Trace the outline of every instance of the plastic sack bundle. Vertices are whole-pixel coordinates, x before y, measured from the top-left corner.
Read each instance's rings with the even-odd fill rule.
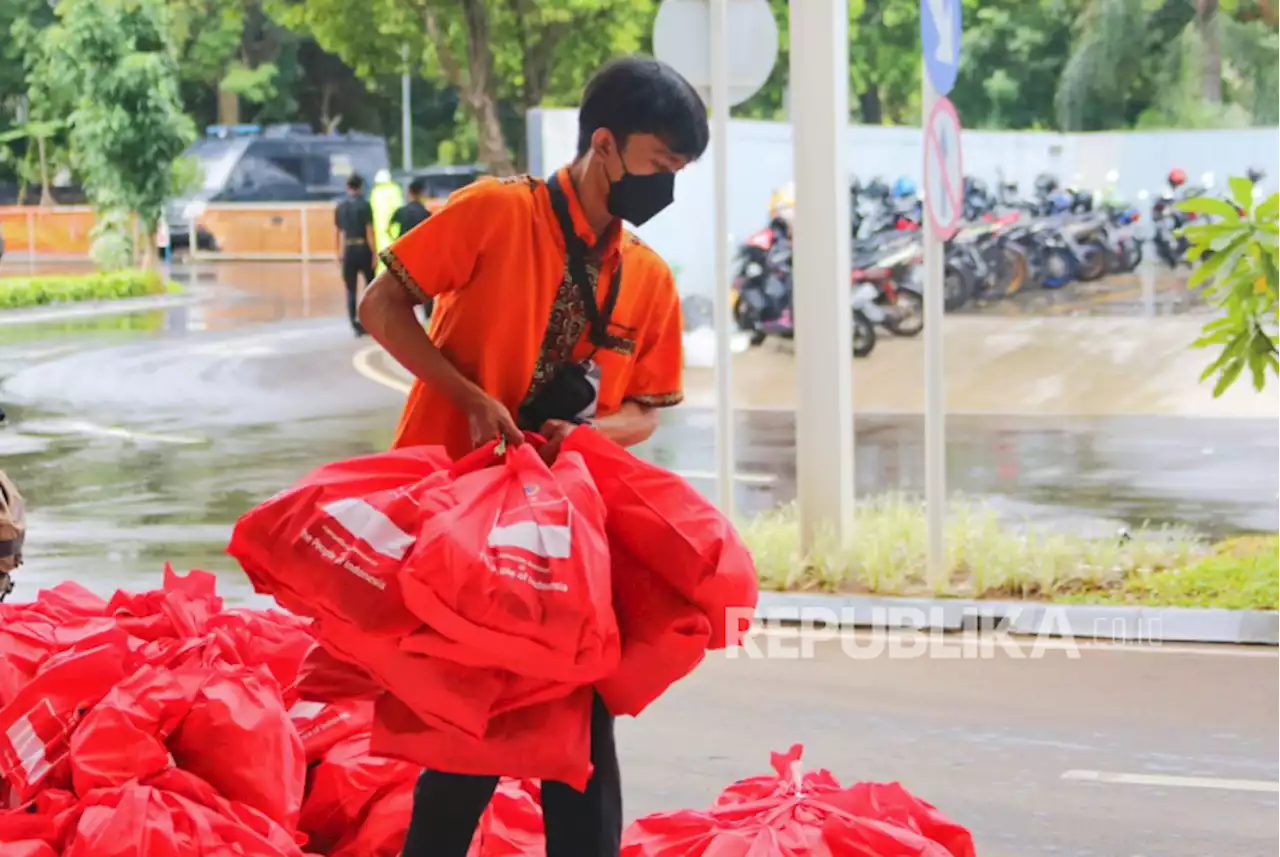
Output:
[[[724,854],[786,857],[975,857],[970,834],[925,802],[911,796],[899,784],[862,783],[845,790],[827,770],[801,774],[801,747],[795,744],[787,754],[772,754],[775,776],[750,778],[730,786],[707,811],[685,810],[658,814],[637,820],[624,831],[621,857],[699,857]]]

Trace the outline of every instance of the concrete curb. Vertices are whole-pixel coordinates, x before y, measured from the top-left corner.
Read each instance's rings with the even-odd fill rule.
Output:
[[[0,317],[0,327],[4,327],[117,315],[161,309],[169,309],[197,303],[209,299],[188,293],[148,297],[129,298],[107,301],[88,301],[62,305],[6,310]]]
[[[849,628],[910,628],[948,632],[998,630],[1011,634],[1034,635],[1129,643],[1207,643],[1280,646],[1280,611],[1061,604],[1025,602],[761,592],[755,618],[764,622],[786,624],[804,621]]]

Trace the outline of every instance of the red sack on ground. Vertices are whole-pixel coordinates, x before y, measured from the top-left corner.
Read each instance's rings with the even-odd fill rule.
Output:
[[[7,781],[13,799],[24,801],[58,768],[66,775],[66,761],[71,735],[86,711],[99,701],[113,686],[124,678],[127,652],[123,646],[106,645],[82,652],[69,652],[49,661],[41,673],[21,690],[0,713],[0,779]]]
[[[39,615],[52,619],[64,621],[76,618],[99,617],[106,615],[107,602],[81,585],[72,581],[64,581],[51,588],[40,590],[34,602],[12,602],[0,603],[0,627],[17,618],[30,615]]]
[[[367,732],[372,727],[374,703],[370,699],[348,699],[330,703],[300,700],[289,709],[289,716],[301,739],[308,764],[318,761],[335,745],[358,733]]]
[[[173,792],[134,782],[119,788],[94,791],[84,799],[84,811],[62,857],[191,857],[195,855],[236,855],[240,857],[302,857],[302,851],[297,845],[279,838],[269,839],[235,817]]]
[[[300,699],[321,702],[333,702],[342,700],[361,699],[374,700],[384,692],[384,688],[365,670],[335,656],[321,645],[316,644],[308,651],[298,672],[297,687]]]
[[[78,799],[71,792],[55,789],[45,789],[30,801],[13,810],[0,810],[0,843],[5,844],[4,857],[9,857],[10,849],[23,842],[32,853],[40,853],[34,847],[35,843],[44,844],[55,856],[61,853],[65,839],[79,817],[80,809]]]
[[[499,455],[496,441],[453,464],[446,480],[439,480],[422,496],[440,510],[419,525],[417,541],[400,577],[406,604],[432,631],[439,648],[416,650],[474,666],[500,668],[523,676],[582,684],[600,679],[617,665],[620,643],[612,606],[608,546],[604,530],[605,508],[580,455],[561,453],[549,468],[538,455],[536,439]]]
[[[374,800],[359,826],[351,830],[329,853],[331,857],[401,857],[405,837],[413,805],[416,777],[400,783]]]
[[[281,611],[233,610],[214,615],[207,624],[206,633],[225,636],[239,655],[239,662],[248,667],[265,666],[285,693],[293,692],[303,660],[315,642],[310,631],[310,623],[303,619]]]
[[[216,577],[208,572],[193,569],[185,576],[179,576],[167,562],[164,568],[162,589],[133,594],[122,590],[115,593],[105,609],[121,628],[134,637],[150,641],[171,638],[185,639],[200,636],[210,618],[222,610],[222,600],[216,593]]]
[[[482,741],[433,729],[422,722],[402,702],[390,695],[380,698],[376,704],[371,750],[375,755],[404,759],[421,766],[451,773],[493,775],[563,782],[579,790],[584,789],[590,776],[590,721],[593,693],[591,687],[582,687],[564,698],[520,708],[492,718]]]
[[[173,763],[165,741],[188,714],[194,701],[212,674],[212,669],[196,664],[188,664],[176,670],[144,665],[118,684],[89,711],[71,739],[69,756],[75,790],[82,797],[94,789],[120,786],[134,779],[142,779],[163,771]]]
[[[26,840],[18,842],[13,842],[5,845],[5,857],[59,857],[59,853],[46,843],[41,841]]]
[[[278,850],[287,854],[292,852],[305,837],[289,831],[257,810],[242,803],[227,800],[208,782],[193,774],[175,767],[171,767],[145,780],[141,784],[178,796],[206,808],[252,832]]]
[[[303,745],[282,701],[280,688],[264,668],[219,668],[202,686],[187,715],[167,743],[177,765],[211,783],[225,798],[247,804],[290,830],[295,830],[305,791],[306,763]]]
[[[588,427],[578,427],[563,441],[560,456],[577,451],[591,474],[609,512],[607,528],[611,545],[620,544],[638,561],[645,564],[706,615],[712,626],[709,648],[716,649],[739,645],[749,628],[748,618],[758,602],[758,584],[754,562],[730,521],[685,480],[659,466],[641,460]]]
[[[307,835],[309,847],[314,851],[327,852],[340,842],[349,839],[349,834],[365,826],[365,817],[370,806],[390,792],[407,783],[412,788],[421,770],[417,765],[404,761],[373,756],[370,752],[370,737],[367,733],[352,736],[333,746],[311,772],[309,786],[298,828]],[[399,833],[402,841],[409,820],[406,813]]]
[[[292,487],[261,504],[237,520],[227,551],[238,560],[258,591],[271,594],[288,611],[315,618],[335,617],[366,631],[401,636],[422,623],[406,610],[397,575],[413,543],[423,518],[433,510],[419,507],[422,491],[414,486],[452,463],[441,447],[411,447],[330,464],[313,471]]]
[[[612,549],[614,606],[622,638],[622,653],[618,668],[607,677],[596,683],[596,689],[613,715],[637,715],[677,681],[692,672],[703,661],[712,633],[711,623],[701,611],[683,598],[648,566],[635,560],[620,544]]]
[[[122,648],[128,643],[128,633],[111,618],[99,616],[50,617],[36,609],[15,615],[0,626],[0,705],[6,705],[33,679],[43,664],[52,656],[67,651],[82,651],[105,645]]]
[[[918,831],[886,819],[854,815],[841,799],[848,794],[827,770],[800,775],[800,745],[793,746],[788,754],[772,754],[775,776],[751,778],[731,785],[709,810],[662,813],[637,820],[624,831],[621,857],[698,857],[715,854],[736,857],[898,857],[949,857],[950,851]],[[849,806],[858,804],[856,796]]]
[[[481,820],[467,857],[528,857],[545,853],[545,832],[540,801],[540,787],[537,781],[503,779],[499,784]]]

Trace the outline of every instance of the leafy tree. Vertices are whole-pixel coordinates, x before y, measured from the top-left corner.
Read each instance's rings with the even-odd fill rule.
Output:
[[[1204,286],[1207,299],[1223,313],[1204,325],[1203,335],[1193,344],[1197,347],[1220,347],[1219,355],[1203,372],[1202,380],[1217,376],[1213,396],[1218,397],[1229,388],[1248,367],[1255,390],[1264,389],[1269,371],[1274,377],[1280,365],[1277,361],[1277,291],[1280,280],[1277,271],[1279,256],[1277,222],[1280,211],[1280,194],[1275,194],[1254,208],[1253,184],[1248,178],[1230,178],[1232,201],[1211,197],[1197,197],[1178,204],[1182,210],[1215,217],[1215,223],[1185,227],[1184,234],[1191,244],[1188,257],[1199,262],[1187,285]]]
[[[41,33],[41,50],[29,77],[32,89],[49,93],[50,103],[67,108],[73,158],[91,199],[103,222],[119,224],[121,212],[136,217],[142,238],[144,265],[154,262],[154,231],[173,184],[174,164],[194,134],[190,119],[183,113],[178,92],[178,73],[162,0],[61,0],[56,9],[57,23]],[[99,240],[117,239],[119,235],[98,235]]]

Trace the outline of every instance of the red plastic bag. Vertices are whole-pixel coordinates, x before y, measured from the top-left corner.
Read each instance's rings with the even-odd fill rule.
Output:
[[[374,700],[384,692],[384,688],[364,669],[335,656],[321,645],[315,645],[308,651],[298,671],[297,687],[300,699],[321,702],[360,699]]]
[[[677,681],[692,672],[703,660],[711,638],[711,624],[702,611],[684,599],[648,566],[636,560],[619,544],[613,548],[614,605],[622,637],[622,651],[618,669],[595,685],[610,712],[616,715],[637,715]]]
[[[688,601],[702,610],[712,627],[709,649],[739,645],[749,629],[749,618],[758,600],[758,582],[752,557],[730,522],[687,481],[659,466],[645,462],[588,427],[578,427],[563,441],[560,455],[580,453],[609,511],[607,529],[611,545],[621,545],[638,561],[647,565]]]
[[[434,729],[421,722],[402,702],[390,695],[380,698],[376,704],[371,749],[374,754],[403,759],[425,767],[450,773],[492,775],[563,782],[579,790],[584,789],[590,776],[590,721],[593,693],[591,687],[582,687],[563,698],[517,709],[492,718],[482,741]]]
[[[191,638],[202,634],[209,619],[222,610],[222,600],[216,593],[216,577],[208,572],[193,569],[185,577],[176,574],[170,564],[164,566],[162,589],[141,593],[132,593],[121,590],[115,593],[106,608],[119,626],[132,636],[151,641],[169,638]]]
[[[945,848],[953,857],[975,857],[976,852],[971,833],[967,829],[948,818],[931,804],[912,795],[899,783],[860,782],[848,787],[833,803],[853,815],[885,821],[914,831]]]
[[[304,747],[282,701],[280,688],[264,668],[220,668],[205,682],[187,714],[167,743],[177,765],[209,782],[226,798],[251,806],[287,828],[295,830],[305,791],[306,763]]]
[[[173,763],[165,741],[188,714],[194,701],[213,674],[211,669],[197,664],[187,664],[175,670],[144,665],[118,684],[89,711],[71,739],[70,760],[75,790],[82,797],[94,789],[120,786],[134,779],[142,779],[163,771]]]
[[[285,693],[293,692],[302,663],[315,642],[310,631],[310,623],[302,618],[278,611],[234,610],[214,615],[207,624],[206,633],[224,636],[238,654],[238,662],[249,667],[265,666]]]
[[[417,628],[422,622],[406,610],[397,575],[412,545],[421,521],[433,511],[420,506],[422,491],[417,483],[449,466],[450,460],[440,447],[412,447],[330,464],[312,472],[294,486],[249,511],[236,522],[228,550],[241,564],[257,591],[269,593],[288,611],[316,618],[334,617],[366,631],[398,636]]]
[[[416,543],[400,577],[406,605],[435,633],[421,642],[437,641],[438,648],[417,646],[415,650],[475,666],[505,669],[522,676],[585,684],[607,675],[616,665],[621,647],[612,607],[608,545],[604,532],[605,508],[580,456],[562,453],[548,468],[531,442],[508,450],[499,458],[497,443],[485,446],[453,465],[447,479],[437,480],[422,498],[439,511],[421,523]]]
[[[309,846],[314,850],[326,852],[342,841],[349,838],[348,834],[362,827],[369,807],[390,792],[406,784],[411,788],[416,781],[421,769],[416,765],[403,761],[372,756],[370,752],[370,737],[367,733],[352,736],[332,747],[312,771],[307,796],[298,826],[308,837]],[[406,813],[400,833],[401,841],[409,821]]]
[[[401,857],[404,842],[413,806],[416,778],[404,781],[375,799],[365,814],[361,823],[350,831],[329,853],[331,857]]]
[[[45,844],[56,855],[61,853],[65,839],[79,817],[80,809],[78,801],[71,792],[55,789],[46,789],[30,801],[15,809],[9,810],[0,810],[0,843],[5,843],[4,856],[8,857],[11,848],[24,841],[32,853],[40,853],[33,848],[35,843]]]
[[[85,808],[63,857],[191,857],[195,855],[236,855],[240,857],[302,857],[301,848],[277,836],[273,839],[264,836],[237,818],[173,792],[134,782],[119,788],[94,791],[85,798]]]
[[[101,646],[125,647],[129,636],[112,618],[85,616],[54,618],[34,609],[17,615],[0,626],[0,705],[8,704],[36,675],[49,658],[65,651],[83,651]]]
[[[499,784],[478,826],[468,857],[528,857],[545,853],[545,829],[542,816],[540,787],[537,781],[503,779]]]
[[[123,647],[106,645],[82,652],[68,652],[47,663],[45,669],[19,692],[17,696],[0,712],[0,779],[6,780],[11,791],[11,799],[22,801],[30,797],[44,780],[60,768],[64,773],[71,735],[87,710],[99,701],[113,686],[124,678],[127,653]]]
[[[348,699],[330,703],[300,700],[290,708],[289,715],[302,741],[306,760],[310,764],[319,760],[335,745],[358,733],[368,732],[372,725],[374,704],[372,700],[360,699]]]

